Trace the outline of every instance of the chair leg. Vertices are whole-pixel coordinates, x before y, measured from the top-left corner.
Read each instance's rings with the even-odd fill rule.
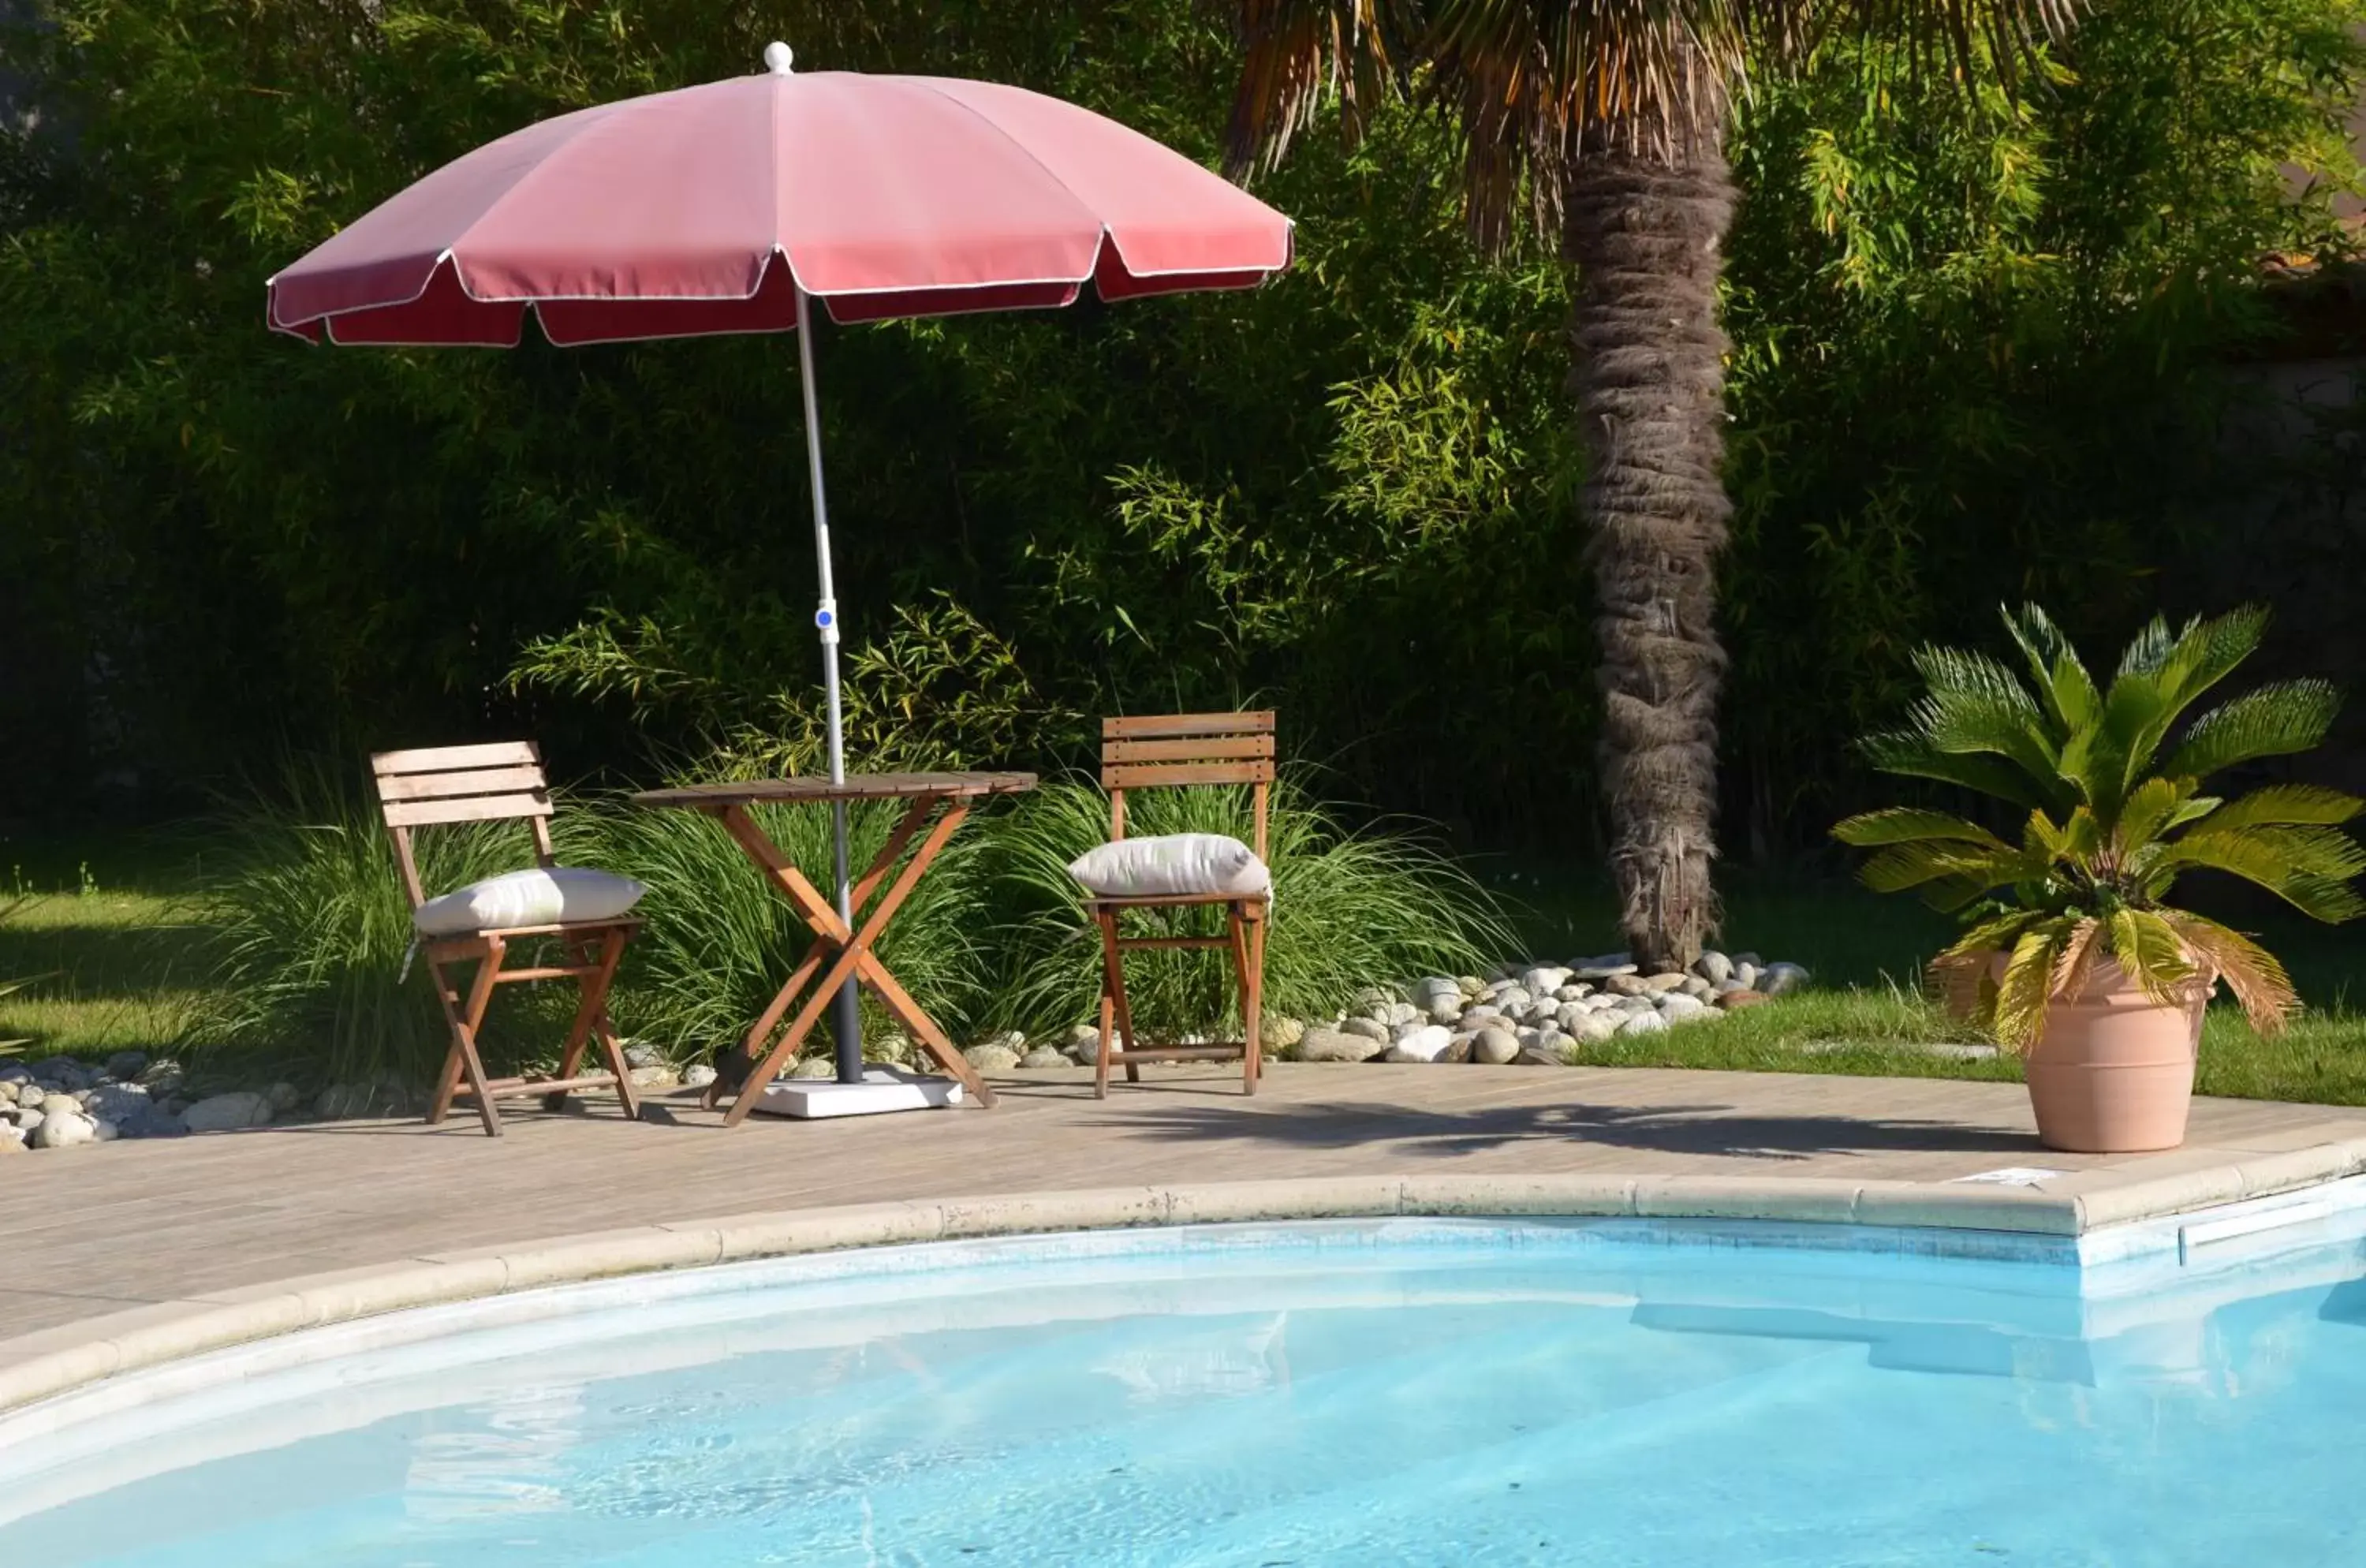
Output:
[[[595,974],[585,978],[583,1002],[579,1011],[591,1033],[599,1040],[603,1057],[615,1079],[619,1102],[627,1120],[639,1120],[638,1098],[631,1078],[631,1071],[604,1005],[628,936],[623,928],[612,928],[602,939]],[[582,1052],[582,1041],[570,1034],[570,1046],[561,1076],[572,1078]]]
[[[464,1073],[476,1098],[487,1134],[501,1136],[502,1127],[479,1050],[478,1036],[494,988],[505,952],[505,944],[500,938],[490,938],[485,951],[479,958],[464,1016],[454,1010],[454,993],[445,981],[439,965],[430,961],[430,969],[451,1029],[454,1043],[427,1118],[431,1125],[439,1122],[448,1112],[458,1077]]]
[[[1261,1055],[1259,1021],[1261,1003],[1261,952],[1256,951],[1255,922],[1246,905],[1234,904],[1229,910],[1230,944],[1238,979],[1244,1028],[1243,1085],[1245,1093],[1255,1094],[1261,1070]]]
[[[1104,912],[1096,916],[1103,943],[1104,973],[1099,1009],[1099,1037],[1095,1066],[1095,1098],[1106,1100],[1113,1042],[1117,1000],[1122,989],[1121,966],[1114,917]]]
[[[557,1077],[562,1080],[576,1077],[591,1032],[593,1019],[601,1005],[598,982],[603,976],[578,976],[579,1003],[563,1045]],[[589,942],[569,941],[562,945],[570,964],[580,966],[592,962],[593,947]],[[568,1096],[563,1089],[542,1097],[544,1110],[554,1112],[563,1111]]]
[[[426,1111],[425,1120],[428,1125],[439,1124],[447,1114],[465,1065],[459,1038],[464,1026],[461,1013],[457,1010],[458,996],[435,959],[427,959],[426,966],[445,1019],[451,1042]]]

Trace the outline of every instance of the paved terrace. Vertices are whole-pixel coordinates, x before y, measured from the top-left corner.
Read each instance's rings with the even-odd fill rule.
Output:
[[[1616,1212],[1753,1213],[1775,1193],[1775,1213],[1912,1223],[1917,1201],[1957,1205],[1940,1224],[2055,1231],[2288,1188],[2366,1168],[2366,1111],[2233,1100],[2197,1100],[2187,1148],[2157,1156],[2076,1156],[2041,1150],[2018,1084],[1634,1069],[1461,1069],[1428,1066],[1275,1066],[1254,1100],[1221,1069],[1149,1069],[1146,1082],[1097,1103],[1080,1070],[1000,1077],[1001,1106],[810,1123],[758,1119],[728,1132],[682,1095],[649,1099],[673,1124],[626,1124],[598,1098],[562,1117],[520,1112],[497,1142],[464,1115],[437,1129],[387,1121],[303,1125],[14,1158],[0,1166],[6,1269],[0,1275],[0,1341],[52,1330],[0,1350],[0,1360],[75,1335],[86,1321],[306,1276],[512,1248],[560,1236],[821,1207],[1068,1190],[1385,1177],[1599,1177]],[[2006,1166],[2042,1166],[2072,1174],[2032,1192],[1945,1183]]]

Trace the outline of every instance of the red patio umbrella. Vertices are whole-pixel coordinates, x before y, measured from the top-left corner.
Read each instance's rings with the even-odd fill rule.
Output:
[[[269,325],[310,340],[352,344],[516,345],[530,309],[551,342],[566,344],[806,328],[814,298],[839,322],[1071,304],[1089,280],[1104,299],[1256,285],[1290,265],[1290,221],[1197,164],[1120,124],[1065,102],[1013,86],[950,78],[792,72],[792,51],[777,41],[763,51],[768,73],[626,100],[541,121],[461,157],[390,198],[268,281]],[[798,332],[815,525],[831,778],[844,775],[834,594],[810,332]],[[839,1077],[859,1078],[851,985],[839,1009]],[[843,807],[836,834],[838,903],[851,919]]]

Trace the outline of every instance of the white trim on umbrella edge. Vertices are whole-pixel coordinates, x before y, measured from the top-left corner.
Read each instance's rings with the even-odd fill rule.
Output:
[[[1234,267],[1184,267],[1138,272],[1125,263],[1122,245],[1108,226],[1103,224],[1092,267],[1082,276],[1000,279],[967,284],[904,285],[819,294],[806,288],[786,249],[776,244],[767,254],[753,288],[739,295],[479,295],[470,288],[450,247],[439,254],[412,296],[319,312],[293,321],[282,321],[277,310],[278,273],[266,279],[266,324],[270,329],[311,342],[302,327],[320,323],[328,341],[336,342],[333,323],[338,317],[415,304],[423,298],[437,271],[451,263],[460,292],[472,303],[490,305],[516,303],[530,310],[543,302],[635,303],[747,303],[758,296],[776,257],[787,266],[793,288],[820,300],[925,292],[957,293],[999,288],[1061,286],[1078,290],[1096,278],[1103,248],[1114,251],[1130,276],[1143,279],[1255,272],[1260,275],[1255,283],[1211,286],[1210,292],[1257,287],[1294,263],[1295,220],[1285,218],[1283,254],[1279,263]],[[597,343],[658,341],[671,337],[744,335],[789,328],[722,328],[701,332],[674,332],[640,338],[599,339]],[[1059,309],[1074,302],[1074,296],[1061,305],[986,307],[975,312],[953,310],[929,312],[933,316],[1025,309]],[[491,344],[445,344],[424,343],[363,346],[501,346]],[[516,346],[523,337],[521,333],[507,346]]]

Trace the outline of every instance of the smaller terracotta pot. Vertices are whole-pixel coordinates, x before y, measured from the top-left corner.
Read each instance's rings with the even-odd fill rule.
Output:
[[[2184,1139],[2203,1016],[2215,976],[2202,976],[2188,985],[2184,1000],[2168,1007],[2152,1001],[2112,958],[2096,961],[2080,993],[2051,1001],[2043,1033],[2023,1066],[2042,1145],[2070,1153],[2135,1153],[2174,1148]]]

